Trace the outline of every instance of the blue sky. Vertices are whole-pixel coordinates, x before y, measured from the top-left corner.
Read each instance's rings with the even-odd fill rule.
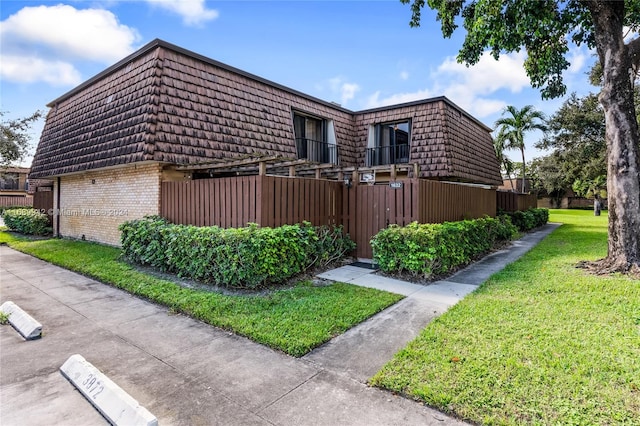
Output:
[[[459,29],[451,39],[444,39],[432,11],[424,10],[421,28],[409,28],[410,8],[396,0],[363,1],[227,1],[181,0],[23,1],[2,0],[0,14],[0,109],[10,117],[27,116],[39,109],[46,110],[46,104],[157,37],[206,56],[324,100],[337,102],[350,109],[357,110],[444,95],[492,128],[505,105],[523,106],[531,104],[550,115],[562,104],[562,99],[543,101],[538,91],[531,88],[522,66],[524,53],[504,54],[498,62],[487,55],[473,68],[456,63],[455,57],[464,38],[464,29]],[[588,84],[585,74],[595,59],[586,48],[573,47],[568,58],[572,65],[565,75],[569,93],[585,94],[595,89]],[[527,141],[527,160],[543,155],[532,147],[542,134],[532,134]],[[32,135],[34,151],[44,121],[33,127]],[[512,152],[510,156],[518,161],[520,153]],[[29,166],[30,157],[23,163]]]

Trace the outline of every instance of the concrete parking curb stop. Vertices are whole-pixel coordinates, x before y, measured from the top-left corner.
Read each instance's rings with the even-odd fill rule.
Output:
[[[143,407],[137,401],[80,355],[75,353],[60,368],[61,372],[110,423],[119,426],[158,426],[157,418]]]
[[[42,334],[42,325],[27,313],[14,303],[10,301],[5,301],[0,307],[0,311],[8,316],[9,323],[27,340],[32,340],[40,338]]]

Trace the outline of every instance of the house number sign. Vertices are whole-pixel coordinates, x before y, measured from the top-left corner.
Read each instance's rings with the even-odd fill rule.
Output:
[[[391,188],[396,189],[401,189],[403,187],[403,183],[401,182],[390,182],[389,185]]]
[[[101,394],[104,390],[104,386],[101,380],[98,379],[93,373],[89,373],[88,375],[82,383],[85,391],[89,397],[95,400],[97,396]]]

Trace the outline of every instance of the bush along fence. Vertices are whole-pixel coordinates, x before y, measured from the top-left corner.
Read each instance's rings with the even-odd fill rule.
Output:
[[[540,208],[533,208],[523,211],[521,211],[504,213],[510,217],[513,224],[522,232],[526,232],[530,230],[543,225],[547,223],[549,218],[549,213],[548,209]]]
[[[157,215],[127,222],[120,225],[123,256],[133,262],[154,267],[163,271],[176,273],[181,277],[230,288],[254,289],[283,283],[288,279],[311,268],[327,264],[344,256],[356,246],[342,231],[341,227],[313,226],[308,222],[301,224],[280,226],[275,228],[262,227],[252,224],[246,227],[224,229],[216,226],[202,227],[172,224]]]
[[[24,234],[37,235],[43,235],[50,234],[52,230],[49,223],[49,219],[47,215],[40,212],[39,210],[30,208],[15,208],[4,210],[2,214],[5,224],[8,229]]]
[[[457,267],[468,263],[491,250],[499,243],[510,240],[520,231],[525,231],[544,224],[548,221],[548,209],[531,209],[520,214],[502,215],[497,218],[484,217],[479,219],[437,224],[420,224],[416,222],[404,227],[392,225],[376,234],[371,241],[375,261],[382,271],[389,273],[408,273],[414,276],[428,279],[435,275],[445,274]],[[516,222],[512,224],[512,215]]]

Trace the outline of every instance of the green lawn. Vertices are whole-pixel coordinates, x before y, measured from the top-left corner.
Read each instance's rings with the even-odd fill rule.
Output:
[[[267,295],[243,296],[232,296],[211,292],[188,289],[169,281],[160,279],[138,271],[128,264],[119,260],[120,249],[87,242],[53,239],[35,241],[18,237],[6,232],[0,232],[0,243],[6,243],[18,250],[35,256],[44,260],[115,286],[211,324],[246,336],[257,342],[279,349],[293,356],[300,356],[396,302],[403,297],[392,293],[340,283],[324,286],[314,286],[308,281],[301,282],[293,288],[274,291]]]
[[[591,211],[552,210],[550,221],[565,223],[524,257],[490,279],[479,289],[432,323],[413,341],[371,379],[371,384],[403,394],[464,419],[483,424],[559,424],[594,425],[615,424],[640,425],[640,281],[621,276],[594,276],[574,267],[579,260],[594,260],[606,256],[607,216],[595,217]]]

